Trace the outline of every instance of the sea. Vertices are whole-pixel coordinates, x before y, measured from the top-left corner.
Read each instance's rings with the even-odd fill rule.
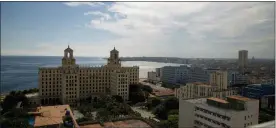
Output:
[[[21,90],[33,88],[38,88],[38,68],[41,67],[52,67],[61,66],[61,61],[62,57],[56,56],[1,56],[1,88],[0,92],[3,93],[7,93],[13,90]],[[178,66],[182,64],[166,63],[153,62],[139,61],[123,61],[121,66],[139,66],[139,77],[142,78],[146,78],[147,76],[147,72],[151,71],[155,71],[155,68],[159,68],[165,66]],[[84,65],[96,66],[105,65],[107,61],[107,60],[104,59],[100,57],[75,57],[76,61],[77,64]]]

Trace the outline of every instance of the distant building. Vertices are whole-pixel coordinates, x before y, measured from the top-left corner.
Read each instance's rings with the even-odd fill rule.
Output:
[[[227,71],[216,71],[212,73],[211,72],[210,80],[210,84],[215,86],[219,88],[217,89],[227,89],[229,83],[228,82],[228,75]]]
[[[152,71],[150,72],[148,72],[148,81],[151,82],[155,83],[159,81],[160,80],[158,76],[157,78],[157,73]]]
[[[73,51],[68,45],[68,48],[64,50],[64,56],[62,59],[62,65],[57,67],[43,67],[39,68],[39,95],[41,99],[41,105],[54,104],[58,101],[60,101],[64,104],[69,104],[73,106],[77,106],[81,101],[89,99],[93,99],[95,102],[99,96],[109,94],[111,90],[113,90],[113,93],[122,96],[125,100],[129,99],[126,96],[126,84],[135,84],[139,82],[139,66],[127,67],[122,67],[121,62],[119,58],[119,52],[115,48],[110,52],[110,56],[108,59],[107,65],[101,66],[93,66],[95,67],[87,66],[81,66],[77,64],[75,59],[73,55]],[[118,87],[117,91],[114,92],[114,87]],[[119,75],[126,75],[126,73],[128,77],[122,76]],[[113,80],[117,83],[112,83]],[[112,89],[111,88],[112,84]]]
[[[240,50],[239,53],[239,58],[238,62],[240,71],[244,72],[245,70],[248,66],[248,51],[246,50]]]
[[[247,87],[242,88],[241,95],[247,97],[256,99],[260,100],[260,105],[259,103],[260,108],[262,108],[262,104],[264,104],[266,106],[265,104],[273,104],[274,106],[274,98],[273,100],[268,100],[268,96],[275,95],[275,87],[274,85],[262,84],[253,84],[249,85],[245,86]],[[265,103],[266,102],[267,102],[270,101],[269,103]],[[269,98],[271,99],[271,97]],[[264,103],[262,103],[263,101]]]
[[[188,81],[191,82],[200,82],[209,83],[210,81],[211,73],[212,73],[218,70],[219,69],[206,69],[198,67],[191,67],[188,73],[189,79]]]
[[[258,124],[259,110],[259,105],[258,107],[259,101],[257,100],[248,98],[240,96],[230,96],[225,100],[217,98],[205,98],[185,100],[179,100],[179,127],[182,128],[186,127],[189,128],[198,128],[202,127],[215,128],[246,128],[246,127]]]
[[[161,78],[162,74],[162,68],[156,68],[156,76],[160,78]]]
[[[221,90],[219,86],[213,86],[207,83],[195,82],[193,83],[187,83],[186,85],[182,86],[181,87],[174,90],[175,94],[175,98],[176,97],[179,99],[184,99],[184,100],[197,98],[208,97],[226,98],[227,96],[236,95],[238,94],[238,90],[236,88],[222,89]]]
[[[261,80],[261,84],[268,84],[275,85],[275,79],[273,78],[271,79],[265,79]]]
[[[196,82],[192,83],[188,83],[184,86],[179,87],[181,88],[175,89],[175,97],[179,98],[180,99],[190,99],[204,97],[210,97],[212,96],[212,92],[216,90],[216,87],[214,86],[209,85],[209,84],[199,82]]]
[[[188,77],[189,67],[182,65],[180,66],[166,66],[161,69],[161,73],[162,75],[160,79],[162,82],[172,84],[182,83],[186,83],[188,81]]]
[[[252,84],[248,85],[242,89],[241,95],[247,97],[252,98],[259,99],[264,96],[267,95],[274,95],[275,93],[275,87],[274,85],[262,84]]]

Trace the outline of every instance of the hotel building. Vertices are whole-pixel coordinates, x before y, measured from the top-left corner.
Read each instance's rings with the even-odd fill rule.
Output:
[[[109,94],[115,95],[116,94],[122,96],[123,99],[128,100],[128,88],[129,84],[134,84],[139,82],[139,66],[127,67],[122,67],[121,62],[119,58],[119,52],[114,48],[110,53],[110,57],[108,58],[107,65],[105,65],[98,67],[83,66],[76,64],[76,61],[73,55],[73,51],[68,45],[68,48],[64,50],[64,55],[62,59],[62,65],[58,67],[43,67],[39,68],[39,93],[41,101],[41,104],[53,104],[59,101],[63,104],[78,105],[79,101],[88,99],[97,100],[98,96]]]
[[[245,128],[249,126],[258,124],[259,108],[259,101],[257,100],[244,97],[235,95],[236,96],[231,96],[227,97],[227,100],[211,97],[213,98],[204,98],[185,100],[180,100],[179,107],[179,127],[182,128],[186,127],[193,128],[207,127],[208,128]]]

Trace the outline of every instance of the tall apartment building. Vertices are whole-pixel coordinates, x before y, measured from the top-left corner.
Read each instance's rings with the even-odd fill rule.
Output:
[[[238,61],[239,67],[241,71],[245,71],[243,70],[248,67],[248,51],[246,50],[240,50],[239,53],[239,60]]]
[[[186,127],[187,128],[199,128],[203,127],[214,128],[245,128],[252,125],[258,124],[259,110],[259,105],[258,107],[259,101],[257,100],[248,98],[235,95],[237,96],[230,96],[225,100],[213,97],[209,98],[204,98],[185,100],[180,100],[179,105],[179,127],[182,128]]]
[[[119,70],[115,70],[115,71],[111,73],[111,85],[110,87],[111,95],[117,95],[121,96],[126,102],[129,98],[129,72],[123,71],[122,72],[119,68]]]
[[[228,75],[227,71],[216,71],[212,73],[211,72],[210,79],[210,84],[218,87],[218,89],[227,89],[228,85]]]
[[[156,72],[155,70],[156,74],[156,76],[160,78],[161,78],[162,74],[162,68],[156,68]]]
[[[42,104],[53,104],[57,102],[57,101],[61,101],[63,104],[78,105],[79,101],[86,100],[87,98],[91,98],[95,101],[99,96],[108,94],[112,93],[121,95],[126,101],[128,98],[126,94],[127,87],[125,86],[128,84],[139,83],[139,66],[127,67],[122,67],[119,57],[119,52],[115,48],[110,52],[110,56],[106,65],[98,67],[82,66],[78,65],[73,55],[73,51],[68,45],[68,48],[64,50],[64,56],[62,59],[62,65],[57,67],[43,67],[39,68],[39,93]],[[119,87],[115,93],[113,88],[116,88]],[[119,76],[122,74],[124,74],[123,76]],[[125,76],[127,73],[127,79]],[[123,82],[122,79],[126,79]],[[112,83],[113,80],[116,83]]]

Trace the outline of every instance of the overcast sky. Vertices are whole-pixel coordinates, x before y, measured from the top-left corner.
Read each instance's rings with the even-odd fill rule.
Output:
[[[1,2],[1,55],[25,55],[62,56],[64,50],[69,43],[74,52],[74,56],[108,56],[110,51],[115,46],[119,51],[121,56],[156,56],[179,57],[210,58],[238,58],[238,50],[244,49],[249,51],[249,57],[262,58],[274,58],[275,41],[274,24],[275,20],[274,13],[275,6],[274,2],[115,2],[55,2]]]

